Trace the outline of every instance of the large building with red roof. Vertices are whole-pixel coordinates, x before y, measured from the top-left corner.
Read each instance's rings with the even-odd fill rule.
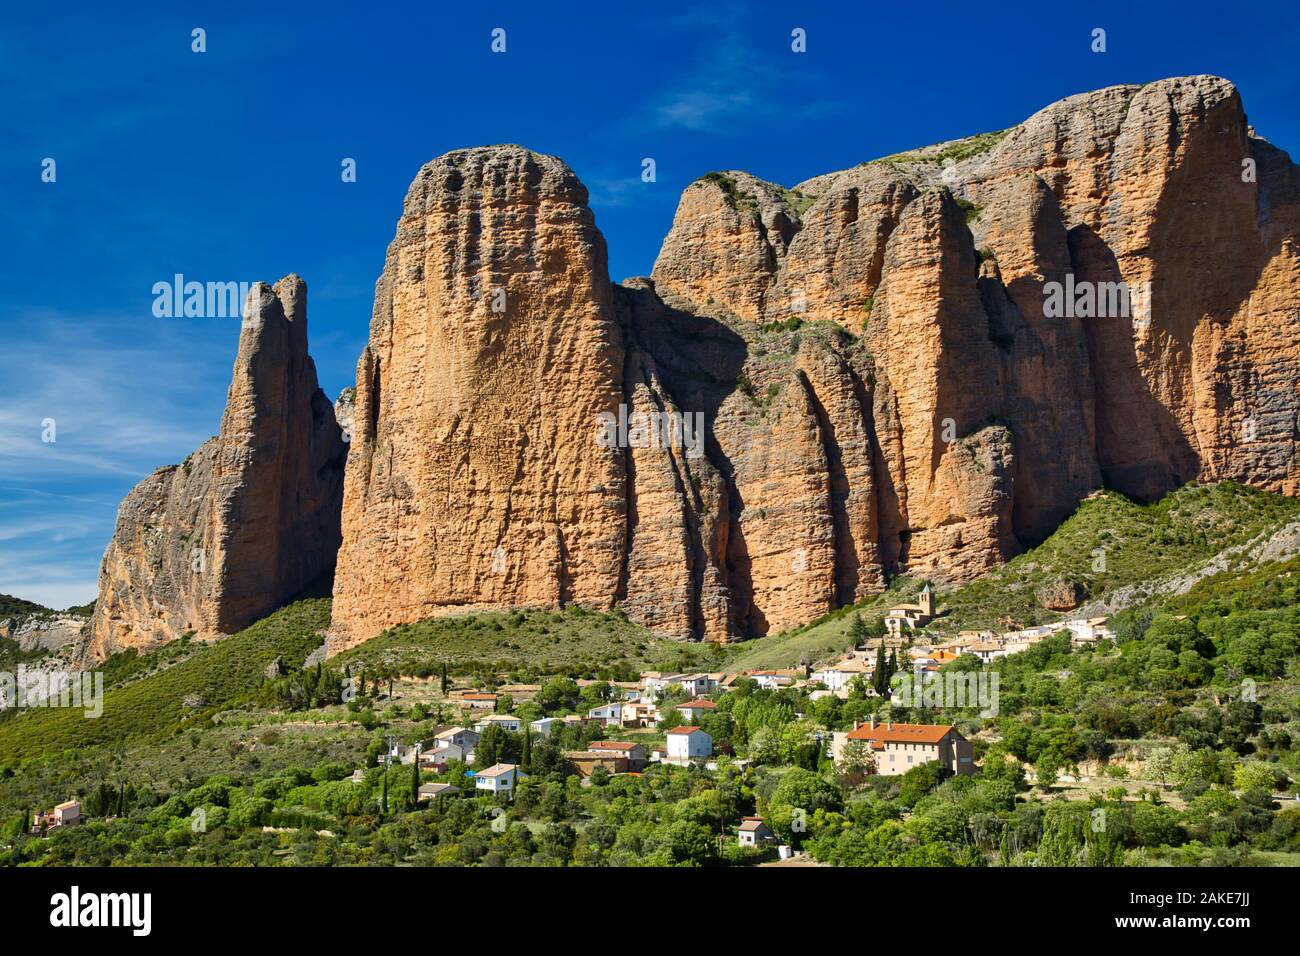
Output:
[[[870,723],[857,726],[851,731],[834,734],[832,752],[837,763],[841,762],[846,747],[855,742],[862,744],[874,759],[876,773],[880,775],[900,775],[917,766],[937,761],[951,774],[972,775],[975,771],[970,743],[951,725],[909,724],[888,722],[879,724],[873,719]]]

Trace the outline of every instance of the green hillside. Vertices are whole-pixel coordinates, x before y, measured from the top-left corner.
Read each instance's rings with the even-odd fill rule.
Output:
[[[7,763],[66,751],[173,733],[177,729],[201,723],[206,717],[254,691],[268,665],[279,655],[292,665],[299,665],[322,640],[320,634],[329,624],[329,600],[312,598],[283,608],[238,634],[201,649],[167,669],[106,691],[102,716],[89,720],[80,709],[33,709],[9,714],[0,724],[0,762]]]
[[[53,614],[52,610],[36,603],[5,594],[0,594],[0,621],[11,619],[24,619],[35,614]]]

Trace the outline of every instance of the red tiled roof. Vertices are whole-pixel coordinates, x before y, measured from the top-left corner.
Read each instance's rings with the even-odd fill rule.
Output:
[[[592,741],[587,748],[590,750],[629,750],[640,745],[633,742],[611,741]]]
[[[666,732],[670,735],[683,734],[688,734],[700,730],[701,728],[697,726],[681,726]]]
[[[906,743],[937,744],[953,729],[953,725],[878,724],[874,729],[869,724],[865,724],[848,733],[847,739],[869,741],[880,743]]]
[[[707,710],[716,709],[716,704],[707,700],[693,700],[677,705],[677,709],[705,709]]]

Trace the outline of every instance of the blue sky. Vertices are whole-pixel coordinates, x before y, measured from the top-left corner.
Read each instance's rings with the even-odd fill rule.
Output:
[[[0,354],[7,383],[0,409],[0,591],[59,607],[93,598],[98,564],[124,493],[157,466],[179,461],[217,430],[238,334],[234,319],[155,319],[151,286],[178,273],[200,281],[272,281],[293,270],[308,280],[311,346],[325,389],[332,397],[349,384],[368,330],[372,293],[406,188],[421,164],[453,148],[509,141],[564,158],[588,186],[615,280],[649,272],[683,186],[711,169],[740,168],[786,185],[890,152],[1015,124],[1051,101],[1079,91],[1188,73],[1217,73],[1237,82],[1256,129],[1283,149],[1300,149],[1299,31],[1288,10],[1270,5],[1234,8],[1204,3],[982,5],[788,4],[562,3],[398,4],[196,4],[183,13],[170,4],[10,5],[0,30]],[[1089,50],[1094,26],[1108,31],[1104,55]],[[340,181],[345,156],[357,160],[357,183]],[[191,52],[193,28],[207,30],[207,53]],[[506,53],[491,53],[491,30],[506,29]],[[791,30],[807,31],[807,53],[791,52]],[[657,183],[640,182],[641,162],[656,159]],[[57,182],[40,181],[45,157],[57,162]],[[47,417],[58,424],[55,443],[40,440]]]

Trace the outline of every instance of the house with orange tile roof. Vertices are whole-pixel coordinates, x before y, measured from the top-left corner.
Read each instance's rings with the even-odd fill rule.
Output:
[[[587,747],[587,751],[594,754],[602,754],[622,757],[627,760],[628,766],[624,769],[637,770],[643,769],[647,761],[647,754],[643,744],[633,742],[600,740],[591,742]]]
[[[762,844],[776,839],[775,835],[759,816],[747,816],[742,818],[742,822],[738,829],[738,841],[741,846],[756,847]]]
[[[716,710],[717,705],[711,701],[700,699],[684,702],[675,707],[686,720],[695,721],[706,714]]]
[[[837,763],[841,761],[846,747],[855,742],[865,745],[874,758],[877,775],[900,775],[917,766],[937,761],[951,774],[974,775],[973,753],[970,743],[951,725],[911,724],[889,722],[879,723],[873,718],[869,723],[856,726],[852,731],[834,733],[832,740],[832,755]]]

